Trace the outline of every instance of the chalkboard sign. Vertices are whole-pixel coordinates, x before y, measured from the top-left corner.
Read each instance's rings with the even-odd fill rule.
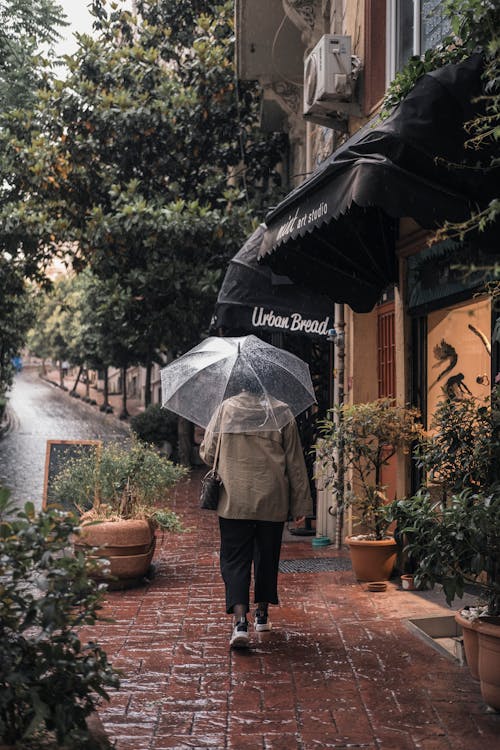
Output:
[[[86,452],[93,451],[99,451],[103,441],[87,440],[48,440],[46,448],[45,474],[44,481],[43,501],[42,506],[45,510],[48,504],[57,502],[57,505],[68,511],[74,511],[76,510],[70,499],[63,505],[60,501],[56,501],[52,496],[52,488],[55,477],[62,471],[66,463],[73,458],[77,458]]]

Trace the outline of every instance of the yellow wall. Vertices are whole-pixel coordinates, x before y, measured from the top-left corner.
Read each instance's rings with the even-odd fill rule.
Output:
[[[491,357],[489,353],[491,324],[491,302],[487,297],[430,313],[428,317],[428,329],[427,352],[428,361],[427,380],[427,427],[431,426],[432,416],[438,403],[446,395],[458,396],[471,394],[484,399],[489,394],[490,388]]]
[[[376,309],[370,313],[356,314],[349,309],[348,317],[349,321],[348,326],[349,334],[346,394],[346,400],[352,403],[372,401],[378,397],[377,346],[377,314]]]

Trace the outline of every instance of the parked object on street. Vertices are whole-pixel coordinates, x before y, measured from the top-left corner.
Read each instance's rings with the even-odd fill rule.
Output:
[[[392,534],[387,533],[389,522],[386,511],[387,498],[386,487],[382,483],[382,470],[400,448],[406,450],[421,432],[417,410],[396,405],[393,399],[383,398],[367,403],[347,404],[335,407],[330,418],[324,421],[320,428],[320,438],[316,445],[317,455],[317,465],[324,474],[326,482],[342,501],[343,508],[352,506],[356,525],[360,527],[360,533],[345,540],[350,549],[354,572],[359,581],[380,581],[391,577],[397,557],[397,545]],[[343,469],[340,476],[348,478],[348,482],[339,479],[339,466]]]
[[[255,432],[281,429],[296,416],[314,404],[316,400],[308,365],[294,354],[266,343],[252,335],[240,337],[209,337],[184,355],[161,370],[162,386],[162,406],[205,428],[211,422],[213,432]],[[251,406],[245,411],[241,409],[232,423],[226,413],[224,421],[212,419],[225,400],[240,393],[244,385],[249,385],[259,401],[258,409]]]
[[[98,575],[111,583],[112,588],[123,588],[140,583],[150,566],[155,547],[155,528],[176,532],[183,530],[180,519],[168,506],[169,490],[188,473],[186,469],[174,464],[151,447],[136,441],[130,450],[114,443],[103,447],[99,454],[92,453],[69,460],[54,482],[54,497],[65,503],[71,498],[76,507],[83,511],[81,532],[75,541],[76,547],[95,557],[106,558],[109,562],[108,569]]]

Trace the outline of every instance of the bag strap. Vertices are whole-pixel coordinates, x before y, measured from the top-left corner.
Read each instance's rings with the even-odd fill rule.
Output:
[[[215,454],[214,458],[213,469],[215,472],[217,464],[219,455],[221,439],[221,432],[219,432],[217,442]]]

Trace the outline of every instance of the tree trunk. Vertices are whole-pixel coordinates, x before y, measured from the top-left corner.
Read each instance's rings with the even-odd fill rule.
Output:
[[[149,356],[146,365],[146,371],[145,394],[145,407],[147,408],[151,403],[151,381],[152,365],[152,361]]]
[[[71,393],[75,393],[77,389],[78,384],[80,380],[81,375],[83,371],[83,365],[80,365],[74,384],[71,390]]]
[[[182,465],[190,467],[191,463],[192,437],[192,424],[186,419],[179,416],[178,425],[179,460]]]
[[[127,366],[123,366],[121,370],[122,380],[122,409],[119,415],[119,419],[123,420],[128,418],[129,414],[127,408],[127,382],[126,378],[127,370]]]
[[[109,402],[108,377],[108,368],[107,365],[104,369],[104,378],[103,399],[103,403],[100,408],[100,411],[107,412],[111,413],[113,410]]]

